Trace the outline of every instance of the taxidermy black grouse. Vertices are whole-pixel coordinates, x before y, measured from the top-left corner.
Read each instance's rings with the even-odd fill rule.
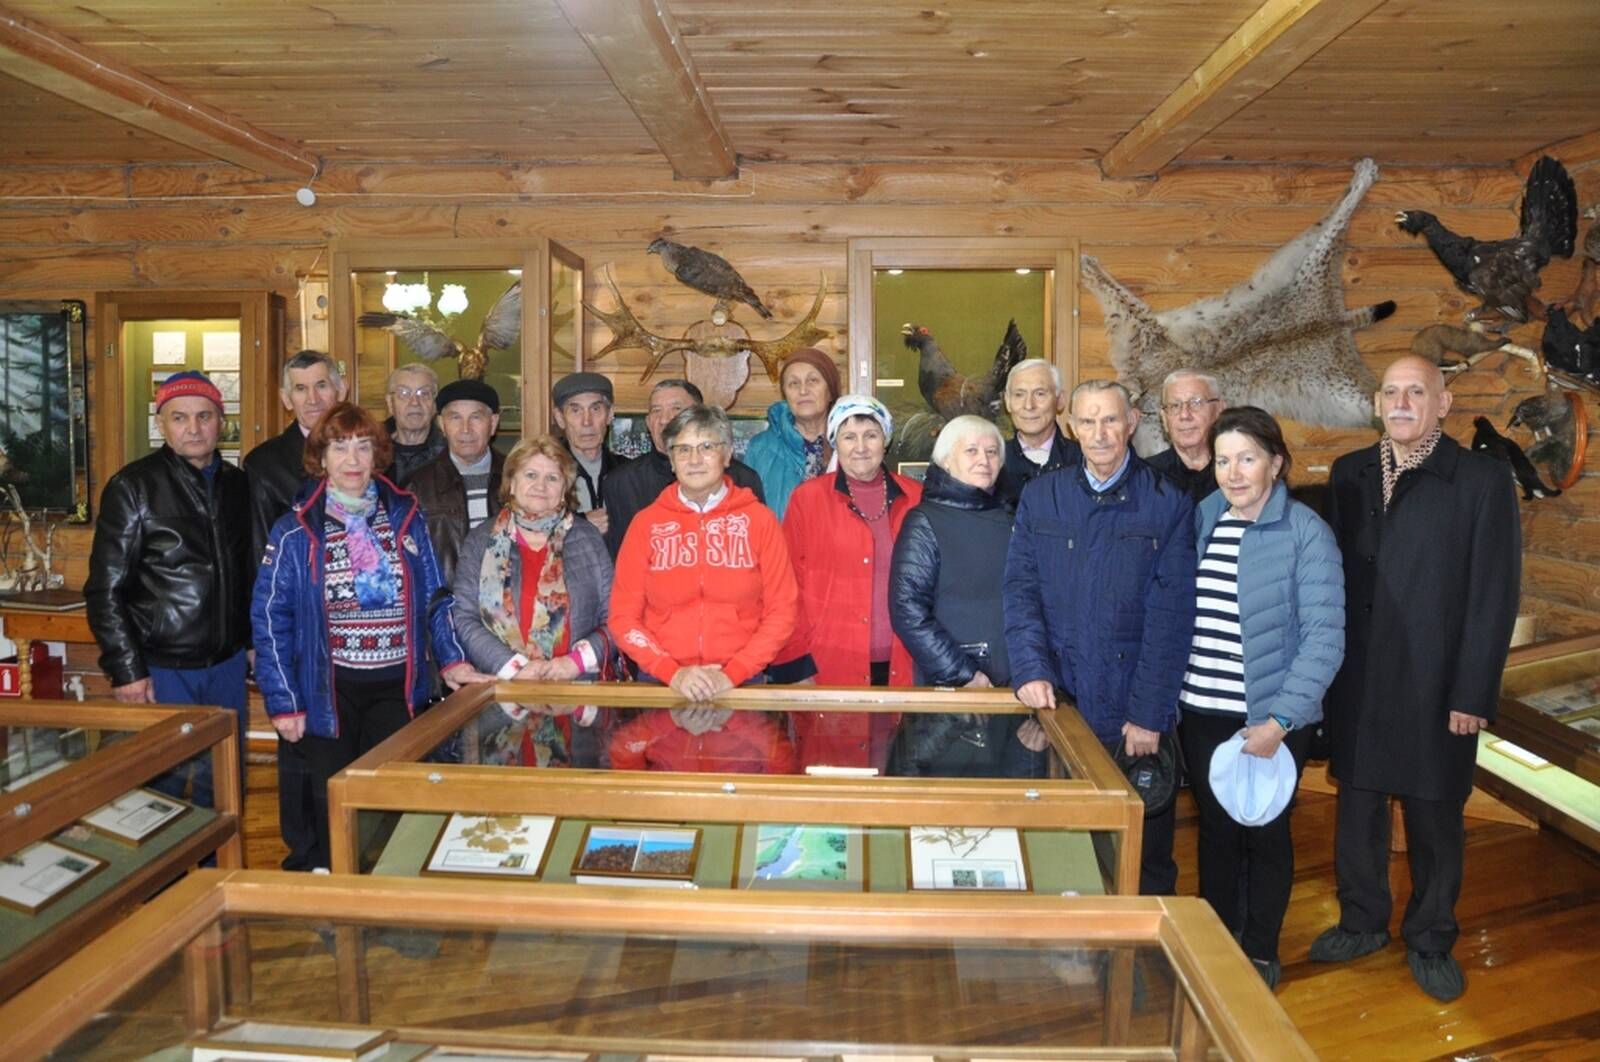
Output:
[[[1541,349],[1549,367],[1572,375],[1590,384],[1600,385],[1600,319],[1591,322],[1586,329],[1580,329],[1572,323],[1563,309],[1552,307],[1547,312],[1547,323],[1541,342]]]
[[[1526,182],[1521,208],[1520,233],[1505,240],[1484,241],[1450,232],[1432,214],[1422,211],[1402,211],[1396,215],[1396,223],[1408,233],[1424,235],[1432,251],[1455,278],[1459,288],[1482,299],[1482,305],[1468,314],[1469,320],[1496,315],[1506,321],[1523,322],[1543,316],[1543,306],[1533,295],[1540,285],[1540,272],[1553,256],[1571,257],[1576,236],[1577,200],[1573,181],[1560,162],[1545,155],[1534,166]]]
[[[1478,415],[1473,421],[1475,430],[1471,446],[1471,450],[1484,452],[1508,463],[1517,483],[1521,487],[1523,500],[1558,496],[1561,492],[1558,488],[1544,486],[1538,471],[1516,442],[1498,433],[1487,418]]]
[[[482,379],[486,370],[488,351],[496,349],[510,349],[516,346],[520,335],[522,312],[520,280],[513,283],[496,301],[484,319],[475,346],[469,347],[434,326],[409,316],[387,312],[361,313],[357,323],[363,327],[381,328],[390,332],[423,360],[432,361],[448,355],[457,358],[459,376],[463,379]]]
[[[1027,347],[1014,320],[1011,320],[989,373],[980,378],[970,378],[959,373],[944,353],[927,327],[910,323],[903,325],[901,330],[906,347],[919,351],[918,387],[929,408],[947,420],[963,414],[972,414],[992,420],[998,413],[1007,375],[1014,366],[1027,358]]]
[[[676,279],[688,286],[725,302],[742,302],[753,308],[761,317],[770,319],[773,315],[735,269],[723,258],[715,253],[658,238],[648,244],[647,253],[659,254],[663,263]]]

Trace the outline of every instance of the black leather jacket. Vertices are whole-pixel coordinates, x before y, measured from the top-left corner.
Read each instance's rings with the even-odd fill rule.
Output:
[[[304,469],[303,458],[306,437],[296,421],[292,421],[286,430],[279,435],[253,448],[244,458],[242,466],[249,480],[251,495],[251,544],[254,564],[259,565],[271,527],[279,517],[289,512],[300,489],[310,478]]]
[[[253,562],[250,551],[249,492],[245,473],[224,461],[211,481],[165,445],[159,450],[126,466],[108,482],[102,494],[84,593],[87,603],[87,619],[101,649],[100,665],[114,686],[126,685],[148,676],[148,667],[203,668],[222,662],[250,644],[249,603]]]
[[[889,608],[893,629],[912,657],[917,685],[963,686],[981,669],[998,687],[1010,680],[1001,607],[1001,589],[1012,520],[1011,510],[994,494],[960,482],[936,465],[927,467],[921,503],[909,512],[895,541],[889,587]]]
[[[442,585],[450,587],[461,545],[469,531],[466,490],[463,479],[447,450],[413,472],[405,488],[415,494],[425,516],[429,534],[442,575]],[[501,508],[500,491],[505,458],[499,451],[491,449],[491,468],[488,486],[489,518],[493,518]]]

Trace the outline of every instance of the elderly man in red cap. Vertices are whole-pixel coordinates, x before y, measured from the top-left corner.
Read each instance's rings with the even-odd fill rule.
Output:
[[[236,713],[241,741],[245,725],[247,650],[250,640],[249,603],[254,565],[251,551],[249,490],[245,473],[221,459],[217,446],[223,422],[222,396],[202,372],[184,371],[169,376],[156,393],[156,417],[165,445],[126,466],[111,478],[102,493],[85,590],[88,621],[101,650],[100,663],[119,701],[130,703],[225,705]],[[153,783],[161,791],[208,805],[212,802],[211,758],[203,754]]]

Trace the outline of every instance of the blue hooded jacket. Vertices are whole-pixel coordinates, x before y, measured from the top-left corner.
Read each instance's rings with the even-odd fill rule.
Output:
[[[765,503],[782,522],[790,495],[804,481],[805,461],[805,442],[795,425],[794,417],[785,401],[781,400],[770,405],[767,412],[768,428],[750,440],[743,461],[760,476]]]
[[[1323,716],[1322,701],[1344,658],[1345,598],[1342,558],[1332,530],[1312,509],[1290,498],[1285,484],[1277,482],[1256,521],[1245,530],[1239,544],[1237,592],[1249,726],[1265,722],[1269,715],[1282,715],[1298,728],[1317,723]],[[1196,509],[1197,547],[1201,553],[1228,504],[1222,491],[1214,491]]]
[[[293,509],[278,519],[270,531],[252,597],[251,618],[257,656],[254,674],[271,717],[306,716],[306,733],[328,738],[338,736],[324,587],[325,505],[326,479],[307,484]],[[416,496],[375,475],[379,504],[385,506],[400,554],[407,629],[406,687],[410,714],[429,700],[432,672],[426,665],[428,647],[441,670],[465,659],[452,622],[452,596],[443,582]]]

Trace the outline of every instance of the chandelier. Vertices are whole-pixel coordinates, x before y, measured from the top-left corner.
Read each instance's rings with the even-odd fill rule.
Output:
[[[427,271],[421,283],[396,283],[393,279],[397,273],[392,271],[387,274],[391,279],[386,283],[381,303],[390,313],[403,314],[425,320],[433,318],[430,308],[436,308],[439,314],[446,318],[452,317],[465,311],[469,305],[464,285],[444,283],[435,305]]]

